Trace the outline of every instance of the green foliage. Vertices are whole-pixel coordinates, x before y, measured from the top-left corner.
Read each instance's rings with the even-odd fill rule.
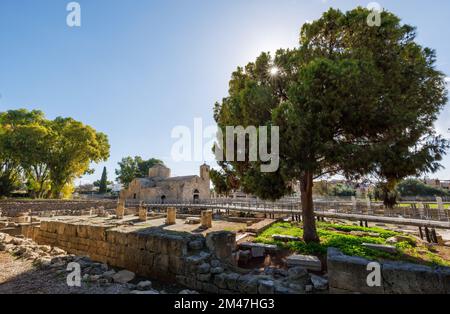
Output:
[[[96,131],[92,128],[70,118],[63,118],[59,117],[53,120],[48,120],[41,111],[28,111],[23,109],[0,113],[0,137],[1,153],[0,160],[3,165],[0,174],[0,178],[7,177],[5,169],[13,169],[14,176],[9,174],[10,178],[15,176],[14,180],[8,178],[8,182],[18,181],[23,182],[30,191],[32,196],[40,198],[51,196],[57,198],[67,196],[72,189],[72,183],[75,178],[89,172],[89,166],[91,162],[97,162],[108,159],[109,153],[109,145],[106,135]],[[7,194],[7,191],[1,188],[0,194]]]
[[[220,171],[214,170],[216,169],[211,169],[210,172],[210,177],[212,182],[214,186],[214,191],[219,195],[223,195],[228,196],[229,193],[238,188],[239,188],[239,183],[235,177],[232,172],[222,170]]]
[[[229,83],[229,94],[219,103],[215,103],[214,116],[224,135],[226,126],[280,126],[280,167],[276,173],[260,173],[261,162],[224,162],[223,165],[234,171],[244,189],[262,198],[276,199],[290,193],[288,187],[292,181],[300,181],[305,229],[304,239],[308,241],[318,241],[313,216],[312,192],[313,178],[330,173],[339,173],[351,178],[374,174],[388,182],[389,189],[398,180],[412,173],[439,169],[439,163],[449,143],[435,133],[433,125],[447,100],[446,86],[443,74],[435,69],[435,53],[431,49],[422,47],[415,42],[415,29],[411,26],[401,24],[398,17],[386,11],[382,12],[381,27],[369,27],[366,22],[369,11],[360,7],[345,13],[332,9],[324,13],[320,19],[302,27],[299,47],[291,50],[278,50],[273,58],[267,53],[263,53],[254,61],[234,72]],[[277,75],[271,75],[270,70],[275,65],[278,69]]]
[[[363,243],[386,244],[386,239],[400,234],[400,233],[376,227],[369,227],[369,228],[357,226],[326,223],[322,222],[318,223],[318,233],[320,237],[321,243],[306,243],[302,241],[292,241],[286,242],[273,240],[272,235],[277,234],[299,237],[303,237],[303,230],[300,226],[292,225],[291,223],[284,222],[274,224],[259,235],[254,241],[269,244],[275,244],[286,249],[304,254],[309,254],[321,256],[325,256],[328,247],[334,247],[340,249],[345,255],[358,256],[370,259],[381,259],[400,260],[415,261],[420,260],[427,264],[450,265],[450,263],[444,260],[436,254],[428,251],[425,257],[414,247],[405,240],[396,244],[399,253],[393,254],[367,248],[362,246]],[[378,236],[361,236],[349,234],[352,231],[357,231],[369,233],[378,234]]]
[[[332,187],[331,195],[335,196],[339,196],[343,197],[348,196],[355,196],[356,194],[356,190],[352,187],[348,185],[339,183]]]
[[[161,160],[153,158],[147,160],[143,160],[142,157],[138,156],[132,157],[129,156],[124,158],[118,163],[120,168],[115,170],[117,177],[116,179],[126,187],[128,187],[129,183],[135,178],[140,178],[147,177],[149,169],[154,166],[158,164],[164,164]]]
[[[108,185],[107,176],[107,171],[105,166],[103,169],[103,170],[101,178],[99,184],[99,193],[103,194],[107,192],[107,183]]]
[[[388,254],[369,249],[362,246],[363,243],[372,243],[383,244],[387,234],[384,234],[384,237],[365,237],[335,232],[340,231],[346,232],[355,231],[377,232],[380,229],[365,228],[353,226],[345,226],[330,224],[318,223],[318,233],[322,243],[309,243],[292,241],[287,243],[273,240],[271,236],[275,234],[289,235],[299,237],[303,237],[303,229],[299,227],[295,227],[288,223],[278,223],[268,229],[254,240],[259,242],[276,244],[294,251],[306,254],[310,254],[325,255],[328,247],[335,247],[341,250],[345,254],[359,256],[368,258],[383,257],[393,257]],[[389,236],[395,235],[395,233],[389,233]]]
[[[406,179],[398,184],[397,189],[401,196],[449,196],[450,194],[448,191],[428,185],[419,180],[413,179]]]

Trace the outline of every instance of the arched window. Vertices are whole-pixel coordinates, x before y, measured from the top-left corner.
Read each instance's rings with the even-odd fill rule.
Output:
[[[166,197],[167,196],[163,195],[161,197],[161,203],[164,204],[166,199]]]

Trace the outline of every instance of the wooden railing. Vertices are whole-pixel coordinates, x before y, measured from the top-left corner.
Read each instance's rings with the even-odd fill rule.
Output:
[[[428,204],[412,203],[408,206],[396,207],[392,209],[385,208],[381,202],[369,202],[366,200],[314,200],[315,215],[319,217],[341,218],[353,220],[394,223],[422,226],[430,224],[436,227],[450,229],[450,218],[448,209],[440,208],[431,208]],[[199,209],[214,209],[220,211],[236,211],[252,213],[263,213],[270,216],[279,215],[301,215],[301,204],[298,199],[289,199],[273,202],[256,199],[212,199],[186,200],[154,199],[145,201],[141,204],[149,208],[161,209],[169,207]],[[137,200],[126,200],[126,206],[138,206],[141,202]]]

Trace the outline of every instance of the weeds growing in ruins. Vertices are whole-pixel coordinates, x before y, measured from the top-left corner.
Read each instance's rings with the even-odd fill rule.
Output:
[[[302,238],[303,230],[300,224],[292,224],[288,222],[281,222],[273,225],[258,236],[254,241],[269,244],[274,244],[291,251],[303,254],[310,254],[325,257],[328,247],[334,247],[340,249],[345,255],[357,256],[375,260],[403,260],[425,264],[434,265],[450,265],[449,262],[441,258],[433,248],[417,243],[417,245],[411,244],[417,242],[411,237],[406,236],[401,233],[380,228],[374,227],[365,227],[318,222],[318,232],[321,242],[320,244],[314,243],[307,244],[303,241],[290,241],[286,242],[275,240],[271,236],[275,234],[292,236]],[[362,243],[387,244],[386,241],[389,237],[400,236],[410,241],[401,241],[395,244],[398,252],[394,254],[371,249],[363,246]]]

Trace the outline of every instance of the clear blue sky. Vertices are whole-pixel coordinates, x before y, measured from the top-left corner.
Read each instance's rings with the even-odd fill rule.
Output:
[[[261,52],[297,46],[299,28],[306,21],[316,19],[331,6],[345,10],[358,6],[366,6],[372,1],[292,0],[144,0],[121,1],[117,0],[79,0],[82,11],[82,24],[80,28],[69,28],[66,24],[66,0],[0,0],[0,110],[23,108],[43,110],[50,119],[59,116],[71,116],[109,135],[112,155],[107,162],[94,166],[96,174],[83,178],[91,181],[100,177],[102,167],[107,166],[110,178],[115,177],[114,170],[118,161],[125,155],[162,158],[171,168],[174,175],[197,174],[200,162],[173,162],[170,156],[171,147],[175,140],[170,137],[172,128],[178,124],[193,128],[194,117],[202,117],[205,124],[213,124],[212,111],[213,103],[226,95],[230,74],[236,67],[251,61]],[[438,68],[450,77],[450,0],[420,1],[416,0],[377,1],[385,8],[399,15],[405,22],[418,27],[418,42],[437,50]],[[437,125],[438,129],[448,137],[450,111],[448,107],[442,114]],[[447,169],[433,176],[450,180],[450,156],[443,161]]]

